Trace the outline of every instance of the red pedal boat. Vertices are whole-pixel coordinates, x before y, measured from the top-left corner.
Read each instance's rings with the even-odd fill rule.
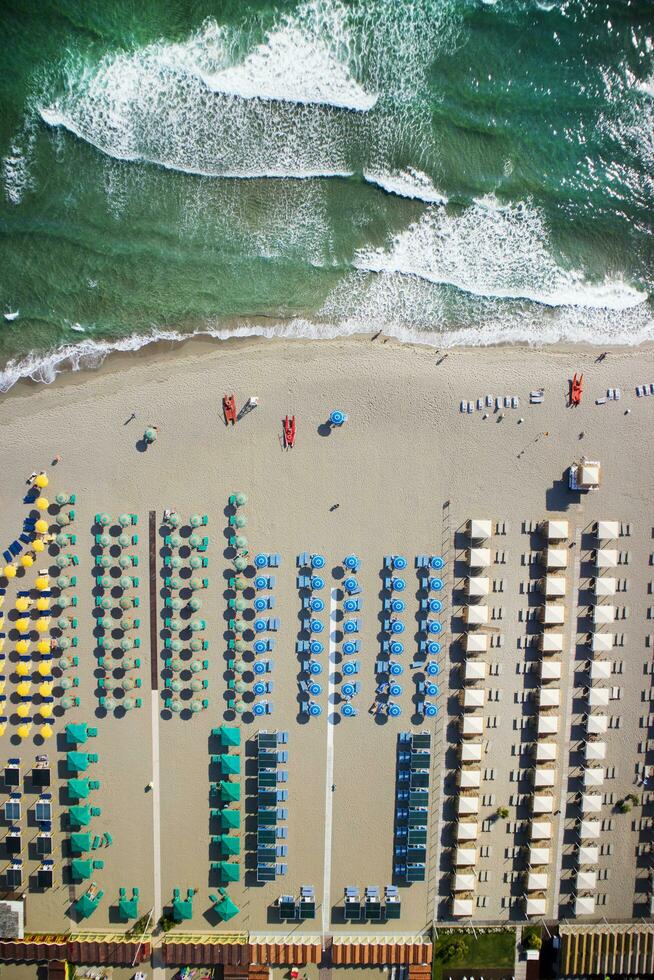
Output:
[[[226,426],[230,424],[234,425],[237,420],[235,401],[234,395],[223,395],[223,409],[225,422]]]
[[[295,416],[290,417],[286,416],[283,423],[284,437],[284,448],[293,448],[296,434],[296,421]]]
[[[583,391],[583,383],[584,377],[582,373],[578,378],[576,372],[571,383],[570,398],[570,404],[576,406],[580,404]]]

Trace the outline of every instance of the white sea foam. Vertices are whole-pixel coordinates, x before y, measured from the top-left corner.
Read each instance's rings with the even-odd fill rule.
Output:
[[[641,81],[636,84],[636,88],[643,94],[652,98],[654,98],[654,75],[649,78],[649,79]]]
[[[34,141],[34,133],[28,128],[24,128],[14,139],[8,153],[2,159],[1,165],[5,197],[10,204],[19,205],[27,192],[34,189],[34,183],[30,170],[30,165]]]
[[[438,204],[445,204],[448,198],[438,191],[426,173],[414,168],[408,168],[404,171],[392,172],[376,172],[367,170],[363,170],[363,176],[366,181],[383,189],[388,193],[407,198],[419,200],[429,203]]]
[[[647,300],[647,294],[617,280],[600,283],[589,283],[580,272],[563,268],[554,258],[546,227],[539,210],[526,204],[497,207],[476,204],[464,210],[455,212],[434,208],[428,209],[422,218],[395,237],[388,247],[359,251],[353,260],[356,268],[376,272],[393,272],[422,278],[437,284],[445,284],[474,295],[508,299],[526,299],[550,306],[574,306],[620,310],[635,306]]]

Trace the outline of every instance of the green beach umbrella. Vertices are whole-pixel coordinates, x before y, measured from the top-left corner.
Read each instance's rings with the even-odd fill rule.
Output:
[[[71,646],[71,642],[69,638],[63,636],[57,639],[57,643],[58,647],[62,650],[66,650]]]
[[[85,744],[88,738],[87,725],[84,723],[68,723],[65,728],[66,740],[66,744]]]
[[[203,665],[201,661],[197,659],[193,659],[189,664],[190,668],[193,673],[197,673],[203,669]]]
[[[63,589],[70,587],[71,582],[70,578],[64,575],[62,575],[57,577],[56,582],[58,588]]]
[[[119,516],[119,522],[122,527],[130,526],[132,522],[131,514],[124,513]]]
[[[202,565],[202,560],[199,556],[195,555],[191,555],[189,559],[189,564],[192,569],[199,569]]]
[[[121,589],[127,589],[132,587],[133,583],[131,577],[127,576],[121,576],[119,582]]]
[[[228,921],[239,913],[240,909],[232,900],[229,896],[225,895],[219,902],[215,903],[213,907],[215,912],[220,918],[223,921]]]
[[[247,587],[247,581],[240,577],[236,577],[234,581],[234,589],[238,592],[244,591]]]
[[[82,918],[88,918],[96,909],[103,892],[98,892],[96,896],[92,898],[87,894],[83,895],[76,902],[74,907],[78,915]]]
[[[130,617],[122,617],[118,625],[121,629],[125,632],[131,629],[135,628],[135,620]]]
[[[202,522],[202,517],[198,514],[193,514],[190,519],[190,523],[192,527],[197,527],[201,526]]]
[[[108,630],[112,629],[114,622],[111,617],[104,617],[99,620],[99,624],[103,629]]]
[[[145,441],[151,444],[157,439],[157,435],[156,431],[154,427],[147,427],[144,433],[144,437]]]
[[[119,898],[118,909],[120,919],[124,922],[129,920],[138,918],[138,898],[135,897],[131,899],[123,898]]]
[[[235,600],[234,607],[236,610],[241,612],[246,610],[250,604],[244,599],[240,598]]]
[[[189,605],[192,611],[196,612],[200,610],[202,606],[202,600],[196,596],[193,596],[189,601]]]
[[[178,534],[174,534],[170,536],[170,545],[175,548],[179,548],[182,544],[182,537]]]
[[[72,854],[81,854],[90,850],[91,841],[90,838],[90,834],[86,832],[75,832],[70,834],[70,846]]]
[[[98,559],[98,565],[104,569],[110,568],[113,563],[111,557],[104,555]]]
[[[233,632],[237,634],[241,634],[247,629],[247,625],[245,621],[239,619],[235,619],[233,623]]]
[[[57,621],[57,627],[61,630],[67,629],[72,625],[69,619],[65,617],[60,617]]]
[[[184,601],[177,597],[174,597],[170,602],[169,607],[176,611],[178,611],[182,609],[184,605]]]
[[[245,712],[246,708],[246,706],[241,702],[239,702],[234,705],[234,710],[237,714],[241,715]]]
[[[247,558],[244,556],[237,556],[234,561],[234,566],[237,571],[241,572],[246,570],[249,564]]]
[[[67,781],[67,789],[69,796],[73,799],[84,799],[88,798],[90,791],[89,780],[85,778],[73,778]]]
[[[113,604],[111,598],[107,597],[103,597],[101,600],[100,605],[103,610],[108,610],[112,608]]]
[[[132,690],[136,687],[136,682],[134,678],[128,676],[123,678],[122,682],[122,686],[124,690]]]
[[[68,596],[63,595],[57,598],[57,605],[62,609],[70,607],[72,604],[72,599]]]
[[[220,845],[222,853],[232,856],[236,856],[240,854],[240,839],[239,837],[226,834],[222,834],[220,837]]]
[[[65,677],[60,679],[59,686],[64,690],[70,690],[72,686],[72,682],[69,678]]]
[[[190,624],[190,629],[194,632],[202,631],[206,628],[206,624],[204,620],[200,619],[193,619]]]
[[[175,511],[168,516],[167,521],[171,527],[176,528],[180,526],[181,520],[179,515]]]
[[[112,577],[106,575],[101,578],[101,584],[103,588],[111,588],[113,584]]]
[[[173,918],[177,923],[192,918],[192,901],[188,899],[183,900],[178,898],[173,900],[172,910],[173,914]]]
[[[192,548],[197,548],[201,543],[201,539],[200,535],[194,533],[189,536],[188,543]]]
[[[61,706],[66,710],[68,710],[73,707],[73,703],[74,703],[72,698],[68,696],[63,696],[60,702]]]
[[[234,686],[237,693],[242,694],[246,692],[248,688],[248,684],[241,680],[236,681]]]
[[[241,731],[239,727],[221,725],[218,731],[218,734],[222,745],[236,747],[241,745]]]
[[[58,547],[66,547],[68,544],[68,535],[61,533],[56,535],[55,541]]]
[[[246,548],[248,544],[248,538],[242,535],[237,535],[234,540],[236,547],[242,549]]]
[[[234,643],[234,647],[237,652],[243,652],[247,650],[249,645],[245,640],[241,638],[237,638]]]
[[[171,558],[170,564],[172,568],[177,569],[183,567],[184,561],[178,556],[176,555]]]
[[[63,657],[58,660],[58,665],[61,670],[65,670],[72,666],[72,661],[70,657]]]
[[[194,698],[190,703],[190,708],[193,713],[199,713],[202,709],[202,702]]]
[[[223,753],[220,757],[221,772],[225,775],[240,775],[240,755]]]
[[[183,625],[182,620],[177,617],[173,617],[169,622],[169,628],[173,631],[177,632],[183,629]]]
[[[220,819],[221,827],[225,829],[240,829],[240,814],[238,810],[225,808],[220,811]]]
[[[130,568],[132,565],[132,561],[130,557],[125,555],[120,555],[118,562],[119,566],[124,570]]]
[[[190,689],[195,692],[200,692],[203,688],[203,684],[201,680],[194,677],[190,682]]]
[[[124,548],[128,547],[131,543],[131,539],[128,534],[123,532],[119,536],[117,540],[120,546]]]
[[[177,576],[173,576],[170,580],[169,584],[171,589],[175,590],[179,590],[183,584],[182,579]]]
[[[189,645],[191,650],[194,652],[200,652],[203,648],[203,644],[201,639],[193,637],[191,640]]]
[[[126,610],[130,608],[134,605],[134,600],[130,597],[123,596],[119,600],[119,605],[121,609]]]
[[[89,826],[91,819],[90,807],[83,805],[75,805],[70,807],[69,814],[69,819],[72,826],[80,827]]]
[[[175,713],[180,713],[182,709],[182,703],[178,700],[172,700],[169,705],[170,710],[171,710]]]
[[[239,882],[240,874],[239,864],[235,862],[220,861],[219,864],[219,869],[222,882]]]
[[[233,521],[234,526],[240,529],[247,526],[247,519],[245,515],[237,514]]]
[[[110,547],[112,539],[110,535],[106,533],[101,533],[99,540],[101,547]]]
[[[101,513],[99,517],[99,524],[103,527],[107,527],[110,523],[111,519],[109,515],[105,513]]]
[[[179,658],[174,658],[172,661],[171,666],[174,671],[180,671],[183,669],[184,665],[183,661]]]
[[[170,682],[169,686],[172,691],[176,693],[181,692],[184,686],[183,682],[175,678]]]
[[[111,691],[116,689],[119,685],[117,681],[112,676],[106,676],[104,683],[105,689]]]
[[[70,556],[63,554],[58,554],[55,559],[55,564],[61,569],[67,567],[71,562]]]
[[[179,652],[183,649],[184,645],[181,640],[176,638],[172,640],[170,645],[172,650],[175,652]],[[176,669],[182,669],[181,668]]]
[[[193,591],[197,591],[203,588],[203,583],[201,579],[196,577],[190,578],[189,585]]]
[[[90,860],[81,858],[74,858],[71,862],[71,871],[73,878],[77,881],[85,880],[90,878],[92,873],[92,865]]]
[[[236,782],[232,783],[231,782],[221,781],[219,784],[221,799],[225,802],[240,802],[240,784]]]
[[[122,703],[122,705],[125,710],[128,711],[132,710],[134,707],[134,700],[130,697],[124,697]]]
[[[243,506],[247,504],[248,498],[246,493],[242,492],[238,492],[234,495],[235,497],[235,502],[237,506]]]

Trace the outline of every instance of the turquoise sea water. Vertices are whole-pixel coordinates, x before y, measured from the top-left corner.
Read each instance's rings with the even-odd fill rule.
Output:
[[[0,387],[5,388],[22,375],[50,378],[57,366],[92,362],[113,346],[131,348],[162,334],[207,331],[216,334],[266,332],[315,337],[374,329],[435,344],[573,340],[631,343],[654,337],[654,14],[651,2],[600,0],[308,0],[297,2],[238,0],[24,0],[0,6],[3,70],[0,74],[0,312],[20,315],[0,321]]]

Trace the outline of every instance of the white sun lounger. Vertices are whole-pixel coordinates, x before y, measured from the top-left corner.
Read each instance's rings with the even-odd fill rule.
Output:
[[[650,393],[653,394],[654,394],[654,383],[650,384]]]
[[[519,401],[518,397],[514,396],[512,398],[512,407],[516,410],[519,406]]]
[[[473,402],[468,402],[468,404],[467,409],[468,413],[472,413],[474,409],[474,405]]]
[[[483,399],[478,397],[477,402],[477,410],[481,411],[483,407]]]
[[[491,394],[487,394],[486,397],[486,407],[492,408],[493,404],[493,397]]]
[[[650,393],[650,387],[646,383],[643,387],[643,394],[647,397]]]
[[[511,405],[511,400],[510,396],[504,396],[504,407],[508,409]]]
[[[643,394],[643,390],[642,386],[636,386],[636,393],[637,397],[641,397]]]

